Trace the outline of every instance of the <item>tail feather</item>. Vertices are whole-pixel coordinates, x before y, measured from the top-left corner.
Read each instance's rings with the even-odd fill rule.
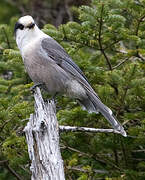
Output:
[[[94,113],[92,112],[96,113],[100,113],[99,112],[95,107],[91,101],[87,98],[86,98],[82,100],[78,100],[79,104],[81,105],[83,109],[88,111],[90,113]]]
[[[123,127],[118,121],[113,114],[111,110],[112,109],[110,109],[105,105],[104,105],[95,93],[87,91],[88,98],[81,101],[80,103],[83,104],[84,107],[90,112],[96,112],[97,114],[98,110],[108,121],[113,127],[115,130],[119,131],[122,135],[126,137],[127,135]]]

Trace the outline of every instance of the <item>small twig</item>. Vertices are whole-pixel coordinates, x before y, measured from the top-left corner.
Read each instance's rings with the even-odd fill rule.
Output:
[[[140,58],[142,61],[145,61],[145,58],[139,54],[138,49],[137,52],[136,57]]]
[[[116,65],[117,66],[112,67],[112,71],[113,70],[117,68],[123,64],[128,60],[130,59],[128,58],[125,59],[121,62]]]
[[[11,119],[7,120],[2,124],[2,126],[0,127],[1,133],[3,129],[7,123],[11,121]]]
[[[8,163],[8,160],[4,160],[0,161],[0,166],[1,164],[5,166],[5,168],[7,168],[11,174],[13,174],[16,178],[18,180],[22,180],[23,178],[18,175],[15,171],[15,170],[10,167]]]
[[[65,15],[65,8],[61,7],[63,8],[59,8],[61,9],[59,10],[57,15],[55,24],[57,28],[61,23],[62,25],[63,17],[64,13]]]
[[[142,150],[133,150],[131,151],[136,153],[139,152],[145,152],[145,149],[140,149]]]
[[[84,169],[80,167],[76,166],[72,167],[68,166],[67,169],[72,170],[81,171],[79,172],[89,173],[90,171],[86,169]],[[92,171],[98,174],[108,174],[109,172],[105,170],[102,170],[92,169]]]
[[[97,156],[97,154],[95,154],[95,155],[83,152],[80,151],[80,150],[70,147],[66,145],[67,146],[63,146],[62,148],[66,148],[67,149],[78,153],[83,156],[88,156],[86,157],[93,158],[95,160],[100,162],[101,163],[105,164],[109,164],[115,168],[116,169],[120,171],[121,171],[120,167],[119,167],[115,164],[111,162],[111,161],[106,158],[105,159],[104,161],[103,157]],[[88,128],[91,129],[96,129],[94,128]],[[58,126],[61,127],[63,126]],[[66,127],[65,125],[64,127]]]
[[[69,18],[69,21],[73,21],[73,17],[70,11],[67,0],[65,0],[65,8]]]
[[[7,89],[5,93],[6,94],[8,94],[11,90],[11,89],[14,85],[15,84],[11,84]]]
[[[95,154],[91,154],[83,152],[80,151],[74,148],[68,146],[64,146],[60,148],[65,149],[67,149],[78,153],[83,156],[88,156],[86,157],[92,158],[97,161],[100,162],[100,163],[105,165],[108,164],[114,168],[119,171],[121,171],[121,170],[118,166],[114,164],[109,160],[107,158],[103,159],[103,157],[99,155]]]
[[[144,158],[132,158],[132,160],[139,161],[144,161]]]
[[[0,165],[8,162],[8,160],[1,160],[0,163]]]
[[[30,175],[31,175],[30,171],[24,167],[22,166],[24,165],[19,165],[20,168],[24,170],[24,171]]]
[[[86,153],[74,148],[68,146],[64,146],[60,148],[63,149],[67,149],[71,151],[73,151],[79,153],[79,156],[86,156],[95,160],[101,163],[106,165],[107,163],[103,160],[101,159],[103,158],[97,158],[99,157],[95,154],[96,155],[92,154]]]
[[[25,118],[27,119],[22,119],[21,122],[24,122],[29,120],[29,118]]]
[[[144,15],[142,16],[138,19],[138,21],[137,26],[135,34],[136,34],[137,37],[138,35],[139,29],[141,21],[142,23],[143,21],[143,20],[145,17],[145,15]]]
[[[102,43],[102,37],[101,39],[102,32],[103,18],[104,4],[102,4],[101,13],[100,21],[99,28],[98,41],[100,49],[100,50],[105,58],[107,63],[110,70],[112,70],[112,66],[109,59],[106,54],[103,48]]]
[[[114,136],[113,141],[114,145],[112,149],[114,156],[115,163],[118,167],[119,166],[119,162],[118,151],[116,147],[115,146],[118,142],[118,137],[116,137],[115,133]]]
[[[11,49],[10,43],[6,32],[4,27],[3,29],[2,27],[5,37],[6,37],[6,41],[9,49]]]
[[[138,36],[138,32],[139,32],[140,25],[143,21],[143,20],[145,17],[145,15],[144,15],[139,18],[137,23],[135,35]],[[141,55],[140,57],[139,51],[139,47],[140,46],[136,45],[136,51],[137,49],[136,56],[137,58],[138,56],[141,60],[145,61],[145,60]]]
[[[99,133],[111,133],[122,134],[118,131],[113,129],[99,129],[93,128],[83,127],[69,126],[61,126],[63,125],[59,126],[59,130],[62,132],[84,132]]]
[[[12,174],[16,177],[17,180],[22,180],[22,177],[19,176],[14,170],[15,169],[13,169],[7,164],[6,163],[6,167],[11,173]]]
[[[124,143],[121,138],[121,147],[123,155],[125,166],[128,167],[128,163],[127,159],[126,150],[124,144]]]
[[[120,40],[117,40],[113,42],[112,43],[105,47],[104,46],[104,50],[105,50],[120,42]]]

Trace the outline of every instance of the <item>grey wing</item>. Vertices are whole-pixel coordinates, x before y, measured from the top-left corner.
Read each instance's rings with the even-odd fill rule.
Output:
[[[89,84],[87,79],[81,70],[72,60],[61,45],[59,45],[54,39],[48,38],[44,38],[46,39],[43,39],[41,43],[42,47],[46,52],[49,57],[54,60],[56,64],[57,64],[61,67],[66,71],[68,72],[77,78],[77,77],[83,80],[85,80],[86,83]]]
[[[89,83],[87,79],[79,67],[76,65],[65,51],[62,46],[61,46],[54,40],[50,38],[46,38],[42,40],[41,45],[43,49],[51,59],[66,72],[68,73],[83,86],[86,91],[86,95],[88,96],[88,100],[90,100],[93,104],[96,110],[99,109],[99,110],[104,116],[112,125],[115,129],[119,130],[122,134],[122,135],[126,136],[126,133],[121,125],[117,120],[112,113],[112,112],[107,106],[103,104],[98,96],[92,88]]]
[[[50,38],[46,38],[42,40],[41,45],[42,47],[50,58],[54,60],[56,64],[60,66],[61,68],[67,72],[72,75],[73,78],[77,80],[80,84],[82,84],[85,89],[90,92],[94,94],[100,102],[100,99],[90,85],[87,79],[81,70],[72,60],[61,45],[54,40],[55,39]]]
[[[50,58],[54,60],[57,65],[58,65],[64,70],[70,74],[71,74],[74,79],[75,79],[85,88],[86,92],[88,92],[87,94],[93,93],[93,96],[95,96],[95,102],[97,99],[98,103],[98,106],[108,112],[108,108],[103,104],[98,96],[92,88],[89,83],[87,79],[81,70],[72,60],[61,45],[57,43],[54,39],[50,38],[44,38],[41,43],[42,47]],[[109,111],[111,111],[110,109]]]

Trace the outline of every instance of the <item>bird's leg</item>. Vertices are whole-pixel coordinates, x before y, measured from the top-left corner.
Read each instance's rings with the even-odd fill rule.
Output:
[[[51,96],[50,100],[54,101],[56,104],[56,96],[58,93],[57,92]]]
[[[44,83],[37,83],[33,85],[30,89],[33,93],[36,87],[40,87],[44,85]]]

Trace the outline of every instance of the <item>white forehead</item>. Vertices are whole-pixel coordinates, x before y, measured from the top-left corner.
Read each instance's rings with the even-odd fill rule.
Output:
[[[24,25],[25,26],[30,25],[28,24],[34,23],[34,20],[31,16],[27,15],[28,16],[24,16],[19,19],[18,22]]]

